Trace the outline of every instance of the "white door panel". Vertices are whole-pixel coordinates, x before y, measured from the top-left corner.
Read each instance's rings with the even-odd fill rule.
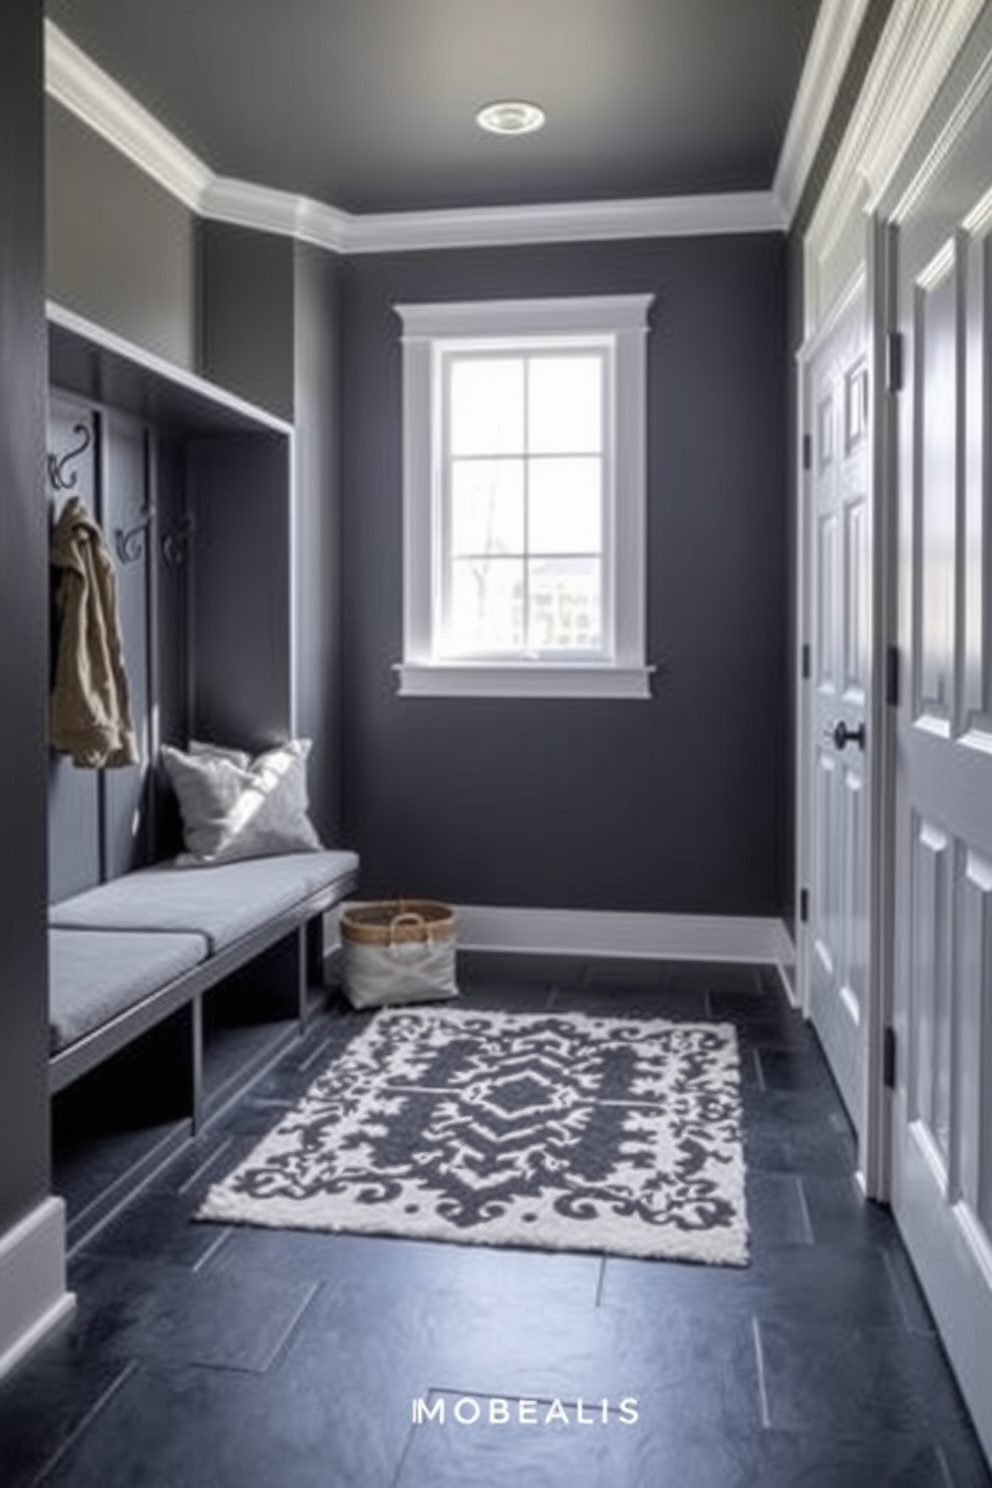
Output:
[[[992,629],[988,546],[992,440],[988,382],[992,319],[989,190],[992,185],[992,103],[982,108],[983,121],[963,138],[890,233],[890,270],[895,284],[906,381],[898,397],[897,519],[901,693],[895,732],[894,1023],[898,1049],[892,1135],[892,1203],[986,1449],[992,1450],[992,993]]]
[[[809,925],[806,933],[808,1009],[853,1123],[860,1129],[864,1096],[864,1019],[868,942],[868,830],[866,805],[864,727],[870,683],[871,567],[869,488],[870,470],[867,340],[864,289],[859,291],[809,356],[804,378],[808,425],[812,433],[806,528],[811,546],[805,565],[810,587],[807,609],[810,651],[808,762],[802,776],[809,782],[808,821]],[[838,725],[851,737],[837,741]]]

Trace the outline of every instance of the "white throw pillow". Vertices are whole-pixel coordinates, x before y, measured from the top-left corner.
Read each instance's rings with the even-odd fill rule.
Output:
[[[164,744],[161,750],[162,760],[178,799],[186,851],[175,860],[183,866],[206,865],[292,852],[321,850],[322,844],[308,816],[306,766],[311,740],[291,740],[252,759],[243,752],[194,743],[188,753]]]

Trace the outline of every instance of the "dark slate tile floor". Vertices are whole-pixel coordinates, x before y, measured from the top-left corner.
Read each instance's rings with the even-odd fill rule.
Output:
[[[191,1216],[207,1185],[236,1164],[307,1086],[317,1070],[368,1019],[332,997],[303,1040],[218,1123],[197,1139],[72,1261],[70,1280],[80,1298],[76,1316],[0,1388],[0,1484],[8,1488],[559,1488],[990,1488],[990,1478],[894,1225],[886,1212],[863,1202],[855,1183],[853,1141],[814,1038],[786,1002],[771,972],[753,968],[462,955],[466,999],[479,1006],[719,1018],[736,1024],[741,1045],[752,1265],[739,1269],[193,1224]],[[413,1424],[414,1399],[446,1417]],[[637,1421],[624,1421],[621,1401],[636,1398]],[[567,1421],[542,1419],[556,1400]]]

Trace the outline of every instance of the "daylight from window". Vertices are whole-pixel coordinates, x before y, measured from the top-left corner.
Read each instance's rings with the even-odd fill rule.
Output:
[[[608,513],[606,430],[604,416],[606,351],[589,345],[575,350],[549,349],[501,354],[490,351],[442,353],[444,433],[441,481],[439,653],[444,656],[481,658],[602,655],[608,646],[604,623],[603,585]]]

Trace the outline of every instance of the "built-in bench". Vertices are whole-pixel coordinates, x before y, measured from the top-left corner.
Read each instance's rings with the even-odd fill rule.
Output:
[[[296,1040],[308,1003],[319,996],[318,940],[322,914],[354,885],[358,861],[351,853],[311,852],[204,867],[179,867],[169,860],[184,846],[181,815],[158,751],[212,739],[254,756],[311,729],[313,733],[314,821],[325,834],[337,830],[334,753],[316,720],[328,717],[332,678],[300,685],[322,644],[321,617],[297,615],[299,574],[319,575],[329,559],[333,528],[299,483],[292,424],[53,305],[49,310],[48,502],[53,526],[69,496],[79,497],[100,525],[114,562],[118,620],[140,762],[122,769],[80,769],[67,754],[49,754],[50,1068],[53,1189],[67,1201],[70,1246],[85,1240],[202,1127],[226,1109]]]
[[[203,1100],[202,1069],[202,995],[283,941],[285,953],[276,974],[269,968],[273,1006],[303,1024],[306,1007],[308,953],[307,926],[355,887],[358,865],[356,854],[343,851],[322,851],[248,860],[207,867],[179,867],[173,861],[141,869],[57,903],[50,909],[51,1091],[56,1094],[184,1006],[191,1006],[190,1086],[194,1129],[201,1123]]]

